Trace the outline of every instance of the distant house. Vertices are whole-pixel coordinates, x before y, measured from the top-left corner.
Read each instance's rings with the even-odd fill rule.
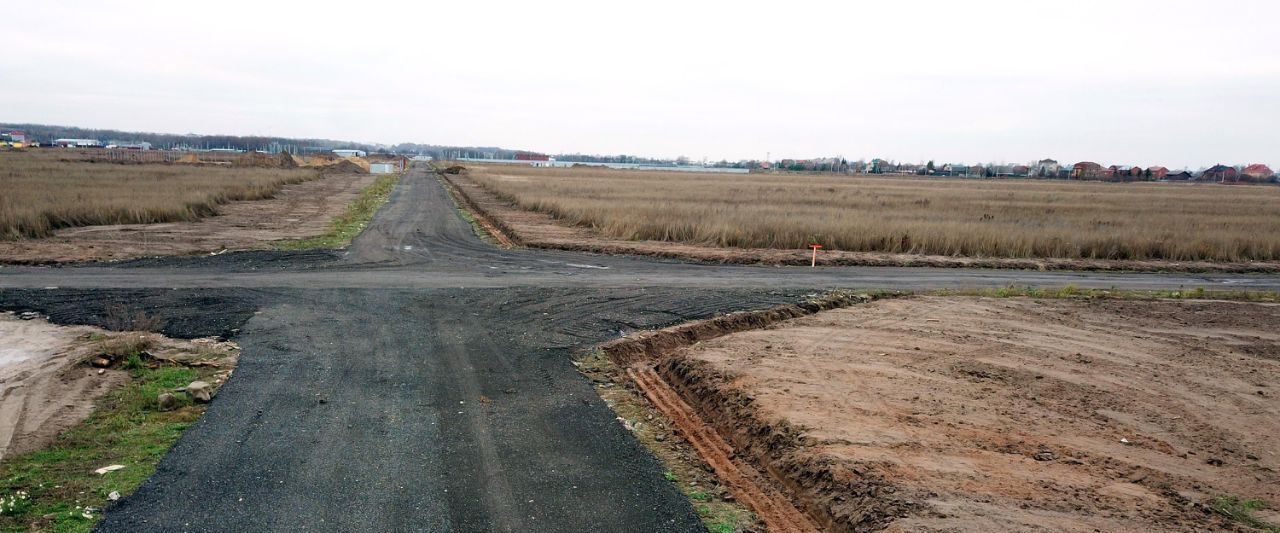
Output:
[[[79,148],[98,147],[102,146],[100,141],[93,139],[86,139],[64,138],[62,139],[56,139],[52,142],[55,146],[69,148]]]
[[[11,130],[13,131],[3,132],[10,142],[17,143],[24,143],[28,140],[25,132],[16,130]]]
[[[1192,173],[1186,170],[1182,170],[1177,172],[1168,172],[1166,179],[1173,181],[1188,181],[1193,179],[1194,177]]]
[[[1029,170],[1029,167],[1025,165],[996,165],[992,167],[992,172],[995,177],[1026,177]]]
[[[876,158],[871,160],[868,166],[868,172],[875,174],[888,173],[897,171],[897,167],[888,161]]]
[[[1149,174],[1149,179],[1156,180],[1162,180],[1167,179],[1169,175],[1169,171],[1166,167],[1160,166],[1153,166],[1146,169],[1146,173]]]
[[[1200,181],[1217,182],[1235,182],[1239,181],[1239,175],[1234,167],[1218,164],[1205,170],[1200,177]]]
[[[1054,177],[1058,176],[1061,166],[1056,160],[1050,159],[1042,159],[1031,166],[1031,173],[1039,177]]]
[[[1096,179],[1104,177],[1106,169],[1097,163],[1085,161],[1079,162],[1073,165],[1070,177],[1077,179]]]
[[[1250,181],[1263,182],[1270,180],[1275,174],[1270,167],[1264,164],[1256,163],[1246,166],[1241,173],[1244,178]]]
[[[969,168],[968,175],[972,177],[981,177],[985,176],[985,168],[981,165],[971,165]]]
[[[941,174],[945,176],[967,176],[969,173],[969,167],[965,164],[958,164],[951,163],[945,164],[941,167]]]

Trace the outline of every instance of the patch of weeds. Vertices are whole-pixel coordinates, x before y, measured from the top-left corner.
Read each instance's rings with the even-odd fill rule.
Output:
[[[128,332],[111,337],[101,341],[98,347],[99,354],[108,359],[113,360],[138,356],[141,353],[154,347],[155,342],[150,334],[136,332]]]
[[[708,530],[713,533],[735,533],[746,530],[757,530],[750,526],[755,519],[748,514],[744,515],[741,511],[730,508],[717,508],[710,505],[698,505],[695,509],[703,521]]]
[[[185,429],[202,415],[205,407],[180,394],[178,407],[169,411],[159,410],[156,396],[199,379],[212,379],[215,370],[203,367],[162,366],[154,369],[141,365],[129,371],[131,378],[127,384],[106,394],[97,401],[94,412],[85,420],[63,432],[46,448],[7,458],[0,466],[0,531],[89,531],[101,517],[100,510],[108,504],[108,496],[113,490],[123,495],[131,494],[153,473],[158,462]],[[123,469],[100,475],[93,470],[112,464],[125,465]]]
[[[163,320],[156,316],[149,315],[145,311],[129,308],[122,304],[113,304],[105,310],[103,325],[106,329],[117,331],[161,331],[165,325]]]
[[[1264,502],[1256,499],[1244,500],[1234,496],[1224,495],[1215,498],[1211,507],[1217,513],[1232,520],[1254,528],[1272,533],[1280,533],[1280,525],[1274,524],[1260,520],[1253,516],[1254,511],[1267,509],[1268,505]]]
[[[362,191],[359,197],[348,206],[344,214],[334,219],[328,232],[316,237],[282,241],[276,244],[277,249],[286,250],[299,250],[333,248],[338,248],[348,245],[353,238],[363,231],[379,208],[387,202],[391,193],[401,178],[401,174],[388,174],[379,177]]]
[[[32,508],[33,504],[28,493],[22,490],[20,490],[4,496],[0,496],[0,516],[20,516],[26,513]]]
[[[708,529],[713,532],[733,533],[743,531],[761,531],[765,528],[752,513],[738,502],[727,498],[728,492],[696,453],[675,431],[676,426],[636,391],[624,385],[623,370],[618,367],[600,350],[595,350],[577,359],[578,369],[595,384],[596,391],[617,416],[630,422],[633,428],[632,435],[665,465],[663,479],[674,484],[689,500]]]
[[[128,356],[122,364],[122,368],[126,370],[141,370],[145,365],[140,355],[135,353]]]

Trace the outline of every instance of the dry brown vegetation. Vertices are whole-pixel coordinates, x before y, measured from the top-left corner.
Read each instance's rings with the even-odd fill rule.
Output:
[[[145,164],[123,165],[68,160],[63,151],[34,150],[27,152],[0,152],[0,239],[47,237],[58,228],[92,225],[188,221],[216,214],[216,206],[233,201],[271,198],[285,185],[302,182],[319,176],[314,169],[289,169]]]
[[[469,167],[469,176],[485,188],[523,208],[543,212],[571,224],[591,227],[612,238],[680,242],[720,247],[802,249],[813,241],[834,250],[976,257],[1132,259],[1239,261],[1280,259],[1280,187],[1173,184],[890,178],[832,175],[721,174],[614,170],[597,168],[538,168],[513,166]]]

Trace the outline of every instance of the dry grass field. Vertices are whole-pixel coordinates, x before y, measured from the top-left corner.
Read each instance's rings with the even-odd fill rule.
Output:
[[[679,242],[718,247],[804,249],[811,241],[835,250],[975,257],[1238,261],[1280,260],[1280,188],[1269,186],[1234,186],[1177,184],[889,178],[824,175],[753,175],[612,170],[597,168],[541,168],[498,166],[469,166],[469,177],[494,193],[526,209],[547,213],[566,223],[594,228],[609,238]]]
[[[0,152],[0,239],[36,238],[50,236],[55,229],[78,226],[188,221],[215,214],[216,206],[232,201],[270,198],[286,185],[303,182],[319,176],[314,169],[279,169],[148,164],[128,165],[74,161],[74,151],[34,150],[27,152]]]

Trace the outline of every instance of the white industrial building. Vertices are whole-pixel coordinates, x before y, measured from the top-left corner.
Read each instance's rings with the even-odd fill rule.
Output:
[[[93,139],[84,139],[64,138],[62,139],[56,139],[52,142],[55,146],[64,147],[75,147],[79,148],[86,147],[98,147],[102,146],[100,141]]]

